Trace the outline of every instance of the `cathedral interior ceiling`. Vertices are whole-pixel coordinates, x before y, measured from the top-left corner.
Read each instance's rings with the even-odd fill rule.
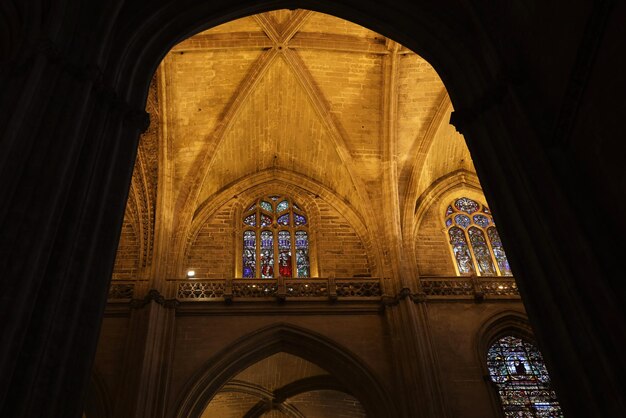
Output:
[[[180,246],[188,234],[196,212],[233,186],[264,171],[290,173],[330,190],[363,218],[374,236],[384,227],[376,213],[384,211],[387,198],[401,211],[410,211],[421,194],[439,179],[456,170],[475,171],[463,138],[449,123],[452,107],[442,82],[433,68],[418,55],[383,36],[350,22],[324,14],[302,10],[279,10],[235,20],[200,33],[176,45],[164,59],[156,73],[149,95],[147,109],[151,116],[151,126],[141,139],[129,204],[136,206],[127,213],[142,244],[142,257],[150,258],[154,228],[163,228],[164,235],[178,236]],[[397,196],[392,196],[384,178],[396,181]],[[157,200],[161,202],[161,214],[156,214]]]

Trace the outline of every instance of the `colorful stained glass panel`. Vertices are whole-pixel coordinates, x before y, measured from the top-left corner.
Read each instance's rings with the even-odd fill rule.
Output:
[[[496,341],[489,349],[487,355],[487,365],[491,379],[497,386],[504,414],[507,417],[563,417],[562,412],[555,393],[550,386],[550,379],[540,352],[531,344],[513,336],[506,336]]]
[[[446,211],[445,216],[447,216],[453,213],[453,209],[451,205],[447,207]]]
[[[247,210],[246,208],[246,212],[253,210],[256,208],[256,204],[252,204]]]
[[[271,212],[273,212],[273,208],[271,204],[272,203],[270,203],[266,201],[261,201],[260,204],[261,208],[266,211]]]
[[[461,214],[454,216],[456,224],[464,228],[466,228],[470,225],[471,221],[469,217],[465,215]]]
[[[256,235],[254,231],[244,231],[243,238],[243,265],[242,274],[244,278],[255,278],[256,253]]]
[[[261,231],[261,245],[260,258],[261,278],[274,278],[273,268],[274,270],[274,260],[273,237],[273,233],[270,231]]]
[[[278,245],[279,253],[278,264],[279,272],[280,276],[285,277],[292,277],[292,268],[291,245],[291,236],[289,231],[278,231]]]
[[[307,220],[305,216],[294,213],[294,222],[296,226],[306,225],[307,224]]]
[[[499,270],[502,275],[510,275],[512,274],[510,266],[507,258],[501,241],[497,229],[493,226],[487,229],[487,235],[490,241]]]
[[[484,228],[485,228],[489,225],[490,221],[489,218],[483,215],[479,214],[473,216],[474,223]]]
[[[290,216],[288,213],[278,217],[277,222],[280,225],[289,226]]]
[[[449,218],[447,219],[446,220],[446,227],[450,227],[452,224],[452,220],[453,219]]]
[[[479,204],[475,201],[471,199],[464,197],[457,199],[454,204],[457,209],[461,211],[463,211],[469,214],[471,214],[479,210]]]
[[[460,273],[463,274],[468,274],[473,271],[472,262],[472,258],[468,246],[464,231],[456,226],[454,226],[448,231],[455,259]]]
[[[483,231],[476,227],[471,227],[468,231],[469,237],[479,270],[482,275],[494,275],[495,271],[489,249],[487,245]]]
[[[272,224],[272,219],[270,216],[263,214],[260,215],[261,222],[260,222],[262,227],[268,226]]]
[[[277,213],[279,213],[289,208],[289,204],[287,200],[283,200],[277,204],[277,210],[276,208]]]
[[[243,223],[250,226],[256,226],[256,214],[252,214],[245,217]]]
[[[297,277],[310,277],[309,249],[308,234],[304,231],[296,231],[295,236],[296,258]]]

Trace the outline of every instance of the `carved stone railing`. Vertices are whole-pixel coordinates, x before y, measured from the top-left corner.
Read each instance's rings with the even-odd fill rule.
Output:
[[[225,279],[193,279],[169,281],[169,289],[164,297],[169,300],[184,302],[203,301],[207,302],[258,301],[324,301],[348,300],[361,301],[380,301],[384,304],[395,303],[402,298],[402,294],[396,294],[389,288],[386,295],[382,278],[356,278],[254,279],[229,278]],[[474,300],[478,301],[489,300],[518,300],[520,296],[513,277],[493,277],[459,276],[450,277],[431,276],[420,278],[421,294],[409,294],[412,300]],[[110,302],[124,302],[142,298],[148,290],[146,281],[113,281],[110,287],[108,298]]]
[[[196,279],[172,281],[173,293],[178,301],[247,301],[280,300],[381,300],[383,293],[381,279],[377,278],[344,278],[286,279],[282,278],[274,279],[227,279]]]
[[[514,278],[509,276],[487,277],[483,276],[479,277],[475,276],[456,276],[452,277],[422,277],[420,281],[422,290],[428,299],[474,299],[478,300],[489,299],[519,299],[519,292]]]
[[[225,282],[219,282],[215,281],[207,282],[186,281],[179,284],[177,288],[176,299],[196,299],[201,300],[208,299],[223,298],[226,288]]]

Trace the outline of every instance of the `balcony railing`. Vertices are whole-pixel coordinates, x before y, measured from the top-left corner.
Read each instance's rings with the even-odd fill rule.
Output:
[[[306,301],[339,300],[352,301],[379,301],[399,298],[391,289],[384,287],[384,280],[380,278],[355,278],[259,279],[244,279],[238,278],[169,280],[166,299],[175,299],[181,302],[191,302],[198,301],[211,302],[291,300]],[[473,299],[478,301],[491,300],[519,299],[519,294],[514,277],[498,277],[454,276],[450,277],[430,276],[420,278],[422,294],[429,300],[454,300]],[[109,290],[109,301],[123,302],[142,298],[149,290],[147,281],[113,281]]]
[[[383,294],[382,280],[378,278],[326,278],[304,279],[236,279],[197,279],[172,281],[175,291],[175,298],[180,301],[234,301],[287,300],[368,300],[380,300]]]
[[[475,276],[465,276],[443,277],[436,276],[434,277],[422,277],[420,281],[424,293],[428,299],[464,299],[473,298],[478,300],[487,299],[519,299],[519,292],[514,278],[509,276],[483,276],[479,277]]]

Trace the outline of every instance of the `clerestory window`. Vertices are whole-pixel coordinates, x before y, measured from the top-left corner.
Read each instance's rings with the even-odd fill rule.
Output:
[[[563,416],[555,393],[550,384],[550,379],[541,354],[534,345],[514,336],[504,336],[493,343],[488,350],[487,357],[487,364],[491,381],[495,384],[500,399],[500,403],[505,417],[549,417],[554,418]]]
[[[242,255],[242,274],[244,278],[310,277],[308,218],[306,214],[291,198],[278,195],[270,195],[261,198],[250,205],[245,211],[242,217],[243,226],[242,241],[243,248]]]
[[[457,199],[448,206],[445,213],[445,222],[453,256],[459,274],[469,274],[476,273],[483,276],[493,276],[497,275],[508,276],[512,274],[505,252],[489,208],[486,206],[466,197],[462,197]]]

